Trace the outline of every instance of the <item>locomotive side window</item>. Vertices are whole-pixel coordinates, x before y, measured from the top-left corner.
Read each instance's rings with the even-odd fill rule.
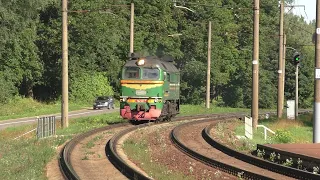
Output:
[[[134,79],[139,78],[139,76],[140,68],[136,67],[127,67],[126,69],[125,67],[124,78]]]
[[[159,69],[149,68],[143,68],[143,72],[142,79],[151,79],[158,80],[160,76],[160,74]]]
[[[172,76],[170,76],[170,82],[177,82],[177,74],[172,74]]]

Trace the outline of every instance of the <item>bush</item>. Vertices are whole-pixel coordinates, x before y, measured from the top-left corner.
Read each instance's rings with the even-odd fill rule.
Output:
[[[82,73],[82,74],[71,79],[70,88],[71,93],[69,98],[75,102],[91,102],[98,96],[113,96],[114,94],[113,90],[107,78],[106,76],[105,78],[105,73],[91,73],[93,74],[86,73]]]
[[[276,142],[283,143],[289,143],[293,141],[293,140],[292,136],[290,132],[286,130],[277,130],[274,137],[273,137]]]
[[[8,101],[14,97],[17,92],[17,88],[15,87],[13,82],[5,78],[5,73],[1,72],[0,73],[0,104],[4,104],[9,102]]]

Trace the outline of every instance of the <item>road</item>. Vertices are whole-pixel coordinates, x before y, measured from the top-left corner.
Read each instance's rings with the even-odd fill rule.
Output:
[[[87,109],[75,111],[71,111],[68,115],[69,119],[81,117],[91,116],[105,113],[118,112],[119,112],[119,108],[114,108],[116,109],[103,109],[99,110]],[[4,129],[8,127],[17,126],[35,123],[37,119],[37,117],[38,116],[33,116],[35,117],[27,117],[23,118],[13,119],[8,120],[0,121],[0,130]],[[56,114],[42,115],[38,117],[55,116],[56,116],[56,120],[61,120],[61,113],[58,113]]]

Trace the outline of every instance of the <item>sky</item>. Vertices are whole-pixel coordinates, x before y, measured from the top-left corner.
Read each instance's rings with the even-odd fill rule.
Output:
[[[308,23],[316,18],[316,1],[318,0],[295,0],[294,3],[296,5],[305,5],[305,9],[302,7],[295,7],[293,10],[293,11],[295,14],[303,16]]]

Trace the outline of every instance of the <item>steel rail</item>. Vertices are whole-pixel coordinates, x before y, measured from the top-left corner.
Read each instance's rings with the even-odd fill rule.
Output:
[[[108,142],[106,146],[106,153],[108,157],[115,167],[127,177],[130,179],[144,179],[148,180],[151,179],[151,178],[144,175],[140,172],[138,171],[134,168],[129,165],[121,158],[116,149],[116,144],[118,144],[120,139],[120,138],[129,133],[143,127],[152,126],[161,124],[169,122],[165,121],[164,122],[148,124],[144,124],[133,127],[122,131],[111,138]],[[183,116],[173,118],[174,121],[192,120],[195,119],[212,119],[213,117],[217,118],[222,116],[226,116],[227,115],[217,114],[208,114],[204,115]],[[244,116],[244,113],[240,115]]]
[[[308,172],[313,171],[313,167],[319,167],[320,163],[320,159],[310,156],[296,153],[284,150],[278,149],[279,148],[264,146],[266,145],[257,144],[257,149],[254,153],[255,154],[257,154],[257,150],[262,150],[265,152],[264,158],[265,157],[269,158],[271,153],[275,153],[280,155],[280,159],[276,158],[277,162],[286,162],[286,159],[288,159],[292,158],[294,163],[293,162],[293,166],[298,165],[296,162],[297,162],[299,158],[301,161],[301,165],[306,168],[306,169]],[[320,175],[318,175],[318,178],[320,178]],[[275,163],[278,164],[280,163]]]
[[[310,172],[305,171],[290,167],[271,162],[249,155],[236,151],[214,140],[210,134],[210,132],[214,126],[216,124],[212,124],[208,126],[202,131],[202,135],[208,144],[209,144],[213,147],[223,152],[240,160],[268,170],[285,175],[291,177],[301,179],[319,179],[320,177],[319,175],[310,173]]]
[[[116,145],[122,136],[123,137],[124,135],[143,127],[145,127],[149,124],[142,124],[122,131],[111,138],[108,142],[105,149],[106,153],[107,156],[112,164],[123,174],[130,179],[135,179],[148,180],[152,179],[150,177],[146,176],[129,165],[121,158],[117,151],[116,146]]]
[[[70,156],[76,145],[82,140],[91,135],[104,131],[129,125],[129,123],[119,123],[121,124],[116,124],[94,129],[85,133],[79,135],[74,138],[67,143],[64,147],[60,154],[59,162],[59,166],[60,170],[65,178],[71,180],[77,180],[81,179],[79,177],[73,168],[71,162]]]
[[[265,179],[263,180],[273,179],[268,177],[238,168],[213,159],[207,157],[189,148],[179,140],[178,136],[178,132],[183,128],[197,123],[202,123],[216,121],[220,121],[233,118],[239,118],[239,116],[233,115],[229,115],[231,116],[226,116],[222,118],[216,119],[212,119],[199,121],[195,121],[183,124],[178,126],[173,129],[170,136],[172,141],[178,149],[185,153],[192,158],[202,162],[207,165],[218,169],[222,171],[226,172],[235,176],[238,176],[240,173],[243,178],[250,179]]]

